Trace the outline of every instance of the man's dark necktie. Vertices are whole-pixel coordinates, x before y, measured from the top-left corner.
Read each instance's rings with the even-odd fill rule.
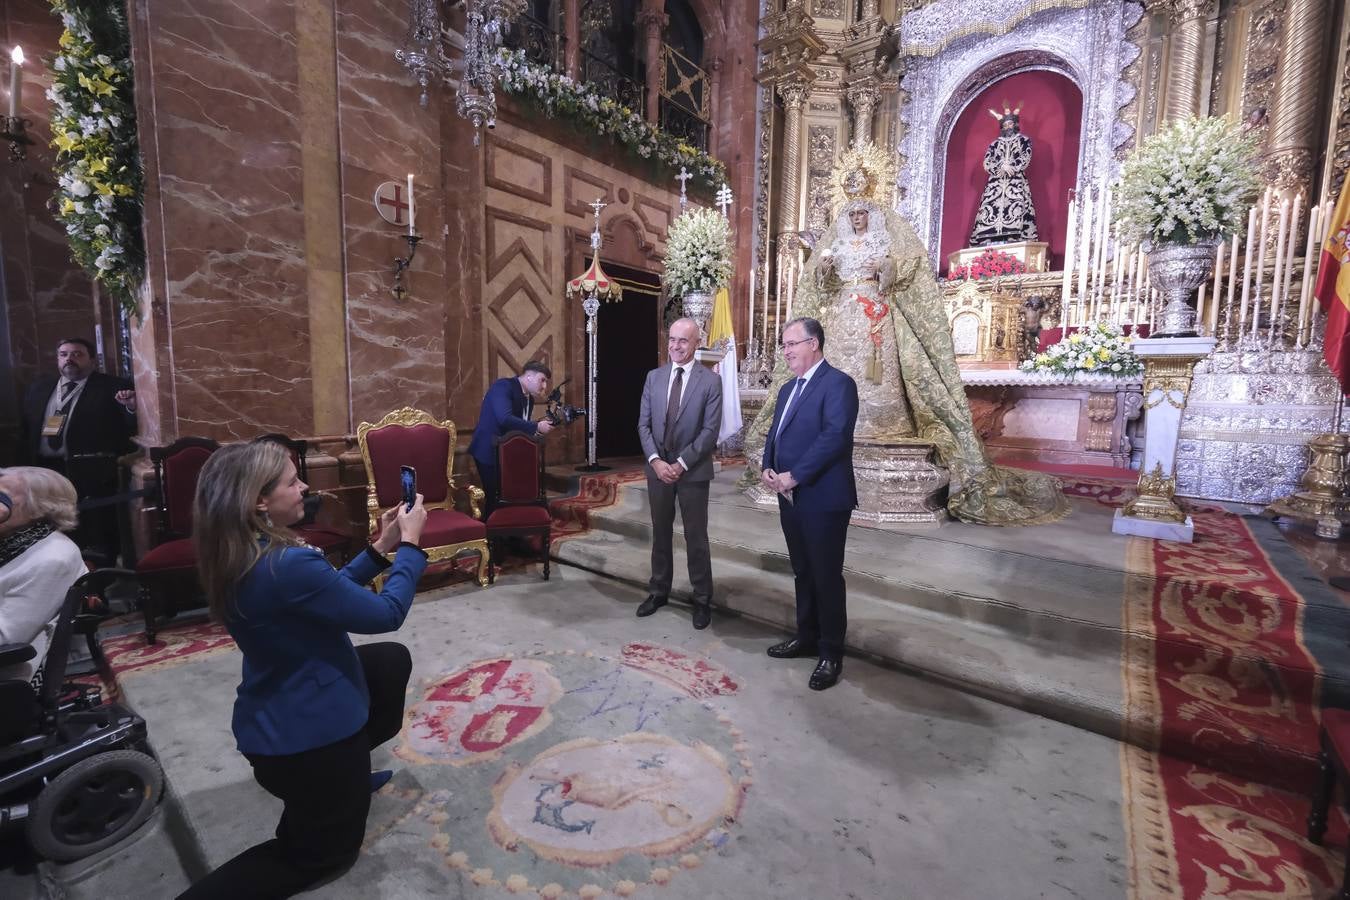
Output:
[[[805,382],[805,378],[798,378],[785,406],[776,431],[774,435],[774,467],[776,470],[778,463],[778,439],[785,424],[788,413],[791,411],[793,405],[797,400]]]
[[[668,454],[673,451],[672,442],[672,436],[679,414],[682,396],[683,368],[675,368],[668,400],[663,439],[663,445]]]
[[[61,384],[61,394],[56,412],[64,416],[61,427],[57,434],[48,436],[47,441],[48,447],[53,450],[59,450],[62,446],[65,427],[69,416],[69,397],[78,384],[72,381],[68,381]]]

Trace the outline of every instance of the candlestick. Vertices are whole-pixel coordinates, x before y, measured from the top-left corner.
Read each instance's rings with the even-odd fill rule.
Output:
[[[1301,348],[1305,342],[1304,331],[1307,323],[1308,303],[1312,286],[1316,260],[1318,231],[1320,226],[1321,207],[1314,205],[1311,210],[1308,229],[1308,234],[1305,245],[1304,264],[1297,319],[1296,347]]]
[[[756,294],[755,288],[756,276],[756,270],[752,267],[750,272],[749,281],[749,303],[748,320],[746,332],[746,358],[751,355],[752,345],[754,334],[754,329]]]
[[[1094,298],[1102,293],[1104,285],[1106,252],[1109,233],[1111,207],[1112,199],[1112,189],[1107,187],[1102,204],[1097,239],[1098,243],[1096,251],[1093,278],[1093,292]]]
[[[1287,226],[1289,222],[1290,201],[1286,198],[1281,202],[1276,237],[1276,252],[1268,311],[1269,321],[1268,345],[1274,340],[1274,336],[1277,326],[1275,320],[1277,313],[1277,306],[1281,287]]]
[[[1253,206],[1249,211],[1247,236],[1243,270],[1242,276],[1243,282],[1238,332],[1240,337],[1246,333],[1246,327],[1249,297],[1251,284],[1253,253],[1256,237],[1255,227],[1257,211],[1257,207]]]
[[[408,235],[412,237],[415,233],[415,210],[414,187],[414,174],[407,174],[407,180],[408,202]]]
[[[1136,274],[1131,293],[1132,306],[1131,313],[1131,323],[1137,327],[1141,320],[1140,313],[1140,291],[1144,283],[1147,254],[1143,250],[1142,244],[1137,248],[1136,257]]]
[[[1231,251],[1229,255],[1229,271],[1227,301],[1227,307],[1225,318],[1224,339],[1226,343],[1231,339],[1234,301],[1237,276],[1237,267],[1239,240],[1239,236],[1236,232],[1233,237]]]
[[[24,56],[21,46],[15,46],[11,51],[10,89],[8,114],[11,119],[19,118],[20,113]]]
[[[1213,292],[1209,312],[1209,336],[1217,337],[1218,311],[1221,304],[1223,267],[1226,247],[1225,243],[1220,243],[1217,251]]]
[[[1284,341],[1283,324],[1284,308],[1292,286],[1292,274],[1296,248],[1298,224],[1301,212],[1302,196],[1300,192],[1295,198],[1289,220],[1286,256],[1284,267],[1284,275],[1274,322],[1272,323],[1271,340],[1273,345],[1277,333],[1282,346]]]
[[[1269,223],[1270,203],[1272,188],[1268,187],[1262,201],[1261,226],[1259,235],[1258,260],[1255,278],[1252,312],[1252,328],[1251,333],[1254,337],[1260,317],[1260,308],[1262,303]]]
[[[1092,193],[1088,191],[1082,223],[1080,227],[1081,239],[1079,250],[1079,270],[1078,274],[1079,288],[1079,303],[1083,302],[1087,295],[1090,242],[1093,224],[1094,208],[1094,199]]]
[[[1074,259],[1075,237],[1077,202],[1076,198],[1071,200],[1069,207],[1065,246],[1065,256],[1063,266],[1064,271],[1062,287],[1061,308],[1067,309],[1071,295],[1071,287]]]

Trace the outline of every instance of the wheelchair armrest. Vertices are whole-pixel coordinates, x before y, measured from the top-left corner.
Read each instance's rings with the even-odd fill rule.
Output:
[[[37,654],[36,648],[30,644],[21,644],[16,643],[0,645],[0,666],[16,665],[33,659]]]

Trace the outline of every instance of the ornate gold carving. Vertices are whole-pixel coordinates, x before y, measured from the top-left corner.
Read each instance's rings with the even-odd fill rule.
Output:
[[[1162,462],[1157,462],[1152,472],[1141,474],[1137,485],[1138,495],[1123,507],[1123,514],[1131,517],[1171,523],[1184,523],[1187,517],[1185,512],[1174,502],[1175,490],[1175,474],[1164,476],[1162,470]]]
[[[1088,397],[1087,412],[1089,423],[1084,446],[1088,451],[1111,452],[1115,450],[1113,439],[1113,427],[1118,407],[1115,392],[1109,393],[1093,393]]]
[[[838,19],[843,17],[843,12],[841,0],[813,0],[813,14],[825,17]]]
[[[1309,443],[1311,458],[1309,466],[1300,482],[1300,490],[1269,505],[1266,513],[1307,521],[1315,521],[1329,517],[1343,523],[1350,522],[1350,499],[1347,495],[1346,457],[1350,450],[1350,434],[1322,434]]]
[[[1165,401],[1178,410],[1183,410],[1192,385],[1193,366],[1198,359],[1183,357],[1154,357],[1146,359],[1143,392],[1145,410],[1154,408]],[[1157,397],[1152,396],[1155,391],[1160,393]]]
[[[1329,150],[1331,173],[1326,194],[1331,197],[1339,197],[1345,178],[1350,169],[1350,38],[1350,21],[1342,33],[1341,57],[1337,63],[1341,71],[1338,78],[1339,89],[1333,103],[1335,130]]]
[[[1265,141],[1269,127],[1272,99],[1278,66],[1284,8],[1284,0],[1270,0],[1251,13],[1246,50],[1244,55],[1245,65],[1242,88],[1242,117],[1260,141]]]
[[[1188,118],[1200,114],[1201,84],[1206,33],[1206,20],[1212,8],[1213,0],[1178,0],[1171,8],[1171,19],[1173,26],[1169,51],[1169,67],[1167,93],[1164,106],[1164,118],[1169,121]]]

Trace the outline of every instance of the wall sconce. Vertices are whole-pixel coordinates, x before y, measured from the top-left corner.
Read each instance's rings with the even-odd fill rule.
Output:
[[[415,209],[414,174],[407,174],[408,205],[408,231],[404,236],[409,248],[407,257],[395,257],[394,283],[392,292],[398,302],[402,302],[409,291],[404,283],[404,273],[411,265],[421,236],[415,233]]]
[[[9,142],[11,162],[20,162],[26,158],[26,146],[35,142],[25,134],[27,126],[32,124],[30,120],[24,119],[20,114],[22,87],[22,68],[24,61],[24,55],[21,47],[15,46],[11,53],[8,114],[3,118],[3,132],[0,136]]]

